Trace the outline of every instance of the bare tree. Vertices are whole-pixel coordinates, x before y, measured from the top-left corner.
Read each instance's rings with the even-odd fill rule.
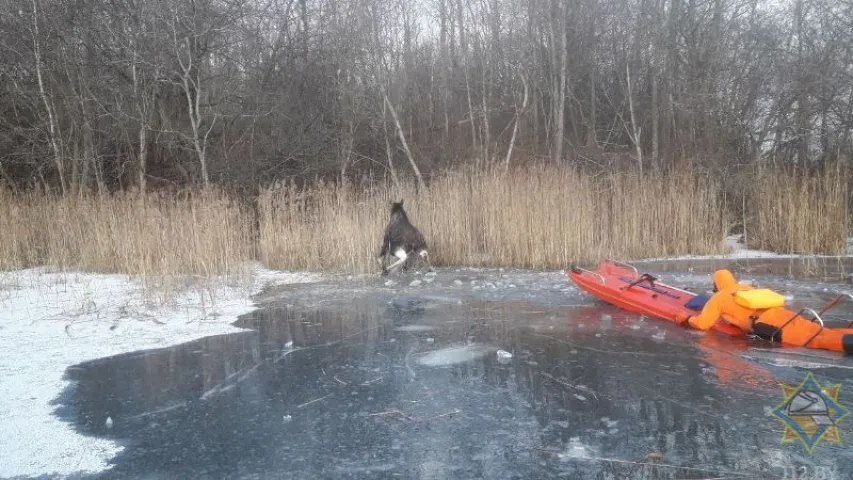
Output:
[[[184,32],[180,25],[188,23],[192,26],[195,22],[194,18],[181,18],[176,10],[174,14],[172,29],[175,57],[179,63],[178,81],[187,102],[187,112],[191,129],[190,139],[195,150],[201,171],[201,176],[204,186],[209,186],[209,178],[207,157],[208,139],[217,119],[216,114],[207,126],[206,124],[206,111],[202,109],[202,100],[204,86],[201,80],[201,64],[199,40],[205,32],[198,32],[191,28]]]
[[[518,73],[523,86],[523,95],[520,108],[516,103],[515,110],[515,114],[512,133],[504,162],[505,169],[509,169],[510,162],[518,133],[519,123],[522,114],[527,109],[528,99],[528,83],[523,72]]]
[[[39,27],[39,14],[38,5],[36,0],[32,0],[32,28],[31,32],[32,36],[36,75],[37,75],[39,93],[48,118],[48,139],[50,143],[53,154],[56,170],[59,176],[59,184],[64,195],[67,191],[67,186],[64,157],[60,145],[59,139],[60,134],[54,106],[48,94],[43,74]]]
[[[409,170],[421,185],[432,171],[450,166],[522,163],[526,156],[560,162],[589,158],[604,168],[626,161],[648,172],[691,157],[723,170],[730,162],[822,163],[832,159],[853,159],[853,4],[848,0],[786,0],[769,4],[761,0],[580,0],[569,5],[555,0],[435,0],[425,3],[412,0],[301,0],[235,1],[121,0],[110,1],[30,0],[24,3],[0,0],[0,177],[18,185],[47,184],[69,194],[90,187],[115,189],[136,185],[146,190],[164,184],[224,182],[245,193],[282,178],[355,176],[378,169],[394,178]]]

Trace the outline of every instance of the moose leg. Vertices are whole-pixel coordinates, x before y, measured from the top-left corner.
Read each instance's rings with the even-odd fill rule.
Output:
[[[425,248],[418,253],[418,254],[424,261],[429,269],[426,271],[433,271],[433,268],[429,259],[428,252]]]
[[[405,262],[408,256],[404,249],[399,248],[394,252],[394,256],[399,259],[385,269],[385,272],[388,272],[401,265]]]
[[[376,258],[376,259],[379,264],[380,268],[384,271],[389,252],[388,251],[388,245],[384,240],[379,253]]]

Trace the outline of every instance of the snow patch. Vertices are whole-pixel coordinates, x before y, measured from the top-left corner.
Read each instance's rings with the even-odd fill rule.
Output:
[[[557,455],[560,460],[565,461],[573,459],[585,459],[595,457],[595,452],[590,447],[582,442],[579,437],[571,437],[568,443],[565,450]]]
[[[784,254],[770,251],[749,249],[742,242],[742,234],[728,236],[723,240],[728,253],[719,255],[687,255],[683,256],[642,259],[644,261],[685,260],[722,259],[753,258],[799,258],[803,257],[826,258],[837,258],[837,256],[817,255]],[[847,239],[846,255],[853,255],[853,237]]]
[[[434,330],[434,327],[427,325],[414,324],[412,325],[406,325],[393,328],[395,331],[406,332],[423,332],[430,331]]]
[[[450,347],[425,353],[417,359],[418,363],[425,366],[449,366],[474,360],[484,356],[495,349],[484,345],[468,345],[461,347]]]
[[[499,363],[506,364],[510,362],[512,358],[512,354],[511,353],[501,349],[497,351],[497,356]]]
[[[123,447],[112,441],[82,435],[52,413],[61,405],[50,405],[70,383],[62,378],[68,367],[83,362],[138,350],[162,348],[208,336],[241,331],[231,325],[239,316],[255,309],[250,297],[268,286],[317,281],[320,275],[270,271],[251,264],[245,285],[229,285],[214,278],[216,286],[186,290],[165,306],[152,304],[144,294],[141,280],[129,276],[62,272],[41,268],[0,272],[0,392],[0,431],[8,440],[0,451],[0,477],[59,475],[100,472],[110,468],[109,462]]]

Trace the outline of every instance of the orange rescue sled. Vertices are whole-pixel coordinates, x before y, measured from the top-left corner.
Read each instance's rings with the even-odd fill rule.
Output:
[[[581,289],[603,301],[631,312],[681,323],[689,316],[698,315],[708,298],[702,295],[662,283],[652,275],[639,273],[637,269],[630,265],[605,259],[600,263],[596,271],[587,270],[574,265],[566,271],[567,276]],[[829,303],[819,313],[806,307],[799,312],[792,312],[776,325],[765,325],[771,329],[763,337],[785,345],[843,352],[853,355],[853,321],[844,328],[825,328],[822,315],[844,297],[853,298],[848,293],[837,297]],[[744,336],[745,332],[739,328],[719,319],[713,329],[732,336]],[[809,313],[813,320],[804,318],[803,313]],[[780,313],[788,310],[777,309]]]
[[[600,262],[597,271],[591,271],[575,266],[566,271],[567,275],[578,287],[603,301],[628,311],[680,323],[688,317],[700,313],[708,297],[662,283],[656,278],[648,274],[640,274],[634,266],[608,260]],[[744,334],[742,330],[723,321],[719,321],[714,325],[714,329],[733,336],[740,336]]]

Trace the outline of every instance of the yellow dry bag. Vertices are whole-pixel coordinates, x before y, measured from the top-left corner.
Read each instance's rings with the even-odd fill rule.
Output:
[[[744,307],[754,309],[765,309],[784,306],[784,296],[768,289],[754,289],[756,290],[738,291],[734,293],[734,298],[736,303]]]

